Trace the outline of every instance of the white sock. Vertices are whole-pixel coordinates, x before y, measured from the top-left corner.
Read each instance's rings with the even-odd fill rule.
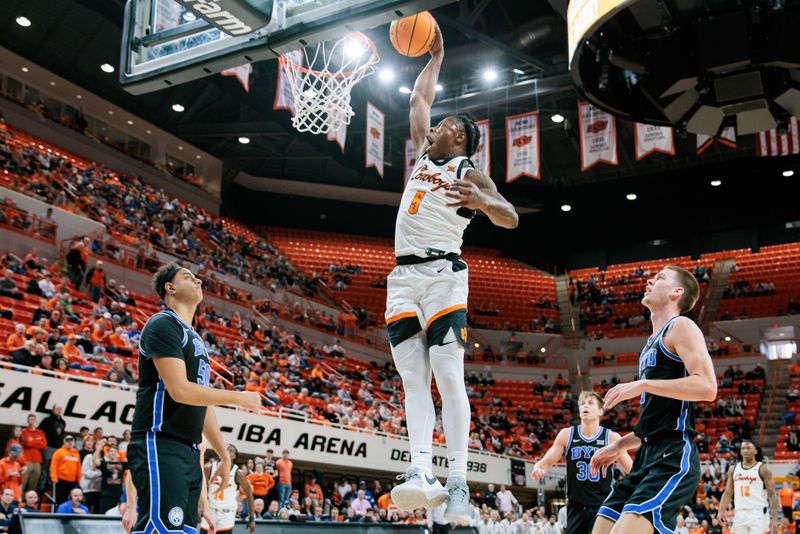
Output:
[[[391,348],[395,365],[402,379],[405,396],[405,410],[407,431],[410,442],[411,464],[431,475],[432,469],[432,451],[433,431],[435,423],[435,414],[431,391],[431,368],[428,357],[426,344],[421,333]]]
[[[442,421],[446,439],[450,477],[462,477],[466,479],[467,465],[467,458],[470,418],[470,407],[464,380],[464,369],[463,364],[464,350],[457,342],[442,346],[438,345],[429,347],[430,362],[442,400]]]

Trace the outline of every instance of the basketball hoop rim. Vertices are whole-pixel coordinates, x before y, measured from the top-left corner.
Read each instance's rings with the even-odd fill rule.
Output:
[[[324,78],[335,78],[339,79],[348,78],[361,73],[377,64],[379,60],[377,48],[373,41],[367,36],[360,32],[351,32],[346,35],[337,41],[334,47],[341,41],[350,38],[355,38],[360,40],[367,44],[371,51],[371,57],[365,64],[353,70],[334,73],[315,70],[299,65],[293,61],[285,54],[281,54],[278,59],[281,64],[287,67],[305,74],[309,73],[317,77]]]

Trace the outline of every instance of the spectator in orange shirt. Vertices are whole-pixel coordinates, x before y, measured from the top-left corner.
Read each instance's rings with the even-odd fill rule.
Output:
[[[77,337],[74,333],[67,336],[67,340],[63,349],[63,355],[67,360],[70,369],[77,369],[88,372],[96,372],[96,367],[90,364],[84,356],[82,350],[76,345]]]
[[[380,496],[377,501],[376,505],[378,509],[388,510],[390,506],[394,504],[391,498],[391,491],[387,491]],[[398,484],[395,480],[392,485],[392,489]]]
[[[37,489],[41,473],[41,468],[43,460],[43,453],[47,448],[47,444],[46,437],[43,431],[37,428],[37,418],[35,414],[29,414],[27,418],[27,427],[21,431],[21,439],[23,451],[23,455],[26,462],[26,469],[23,482],[25,492]]]
[[[307,499],[309,497],[320,502],[324,500],[323,492],[315,477],[312,477],[309,483],[305,484],[304,490],[304,494]]]
[[[86,274],[87,288],[90,299],[94,302],[98,302],[105,290],[106,282],[106,278],[102,260],[97,262]]]
[[[794,489],[790,483],[786,482],[782,486],[778,493],[780,504],[782,508],[783,516],[791,519],[792,517],[794,496]]]
[[[75,449],[74,445],[75,441],[73,436],[68,435],[64,439],[63,446],[54,452],[50,465],[50,473],[51,479],[55,486],[56,502],[66,502],[69,498],[70,493],[73,489],[77,488],[81,478],[81,467],[82,463],[80,453]]]
[[[19,501],[22,494],[22,485],[24,470],[19,460],[22,454],[22,447],[18,444],[12,444],[8,450],[8,455],[0,460],[0,490],[11,489],[14,493],[14,497],[15,501]]]
[[[264,472],[264,464],[261,462],[255,464],[255,472],[246,477],[252,488],[254,498],[266,499],[270,489],[275,486],[275,479],[269,474]]]
[[[122,327],[118,327],[113,331],[115,332],[108,337],[108,343],[110,344],[109,351],[114,352],[123,356],[132,356],[133,347],[131,346],[129,341],[126,336]]]
[[[15,331],[9,335],[6,341],[6,347],[9,352],[13,352],[22,348],[24,344],[26,339],[25,335],[26,331],[25,325],[21,323],[17,323],[15,326]]]
[[[276,461],[276,467],[279,473],[278,488],[278,500],[281,508],[288,508],[292,489],[292,475],[293,463],[289,458],[289,451],[285,449],[282,453],[282,458]]]
[[[794,362],[789,368],[789,375],[793,377],[800,377],[800,363]]]

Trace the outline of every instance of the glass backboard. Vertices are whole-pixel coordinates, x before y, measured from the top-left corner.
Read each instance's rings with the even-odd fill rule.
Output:
[[[120,82],[125,89],[134,94],[150,92],[219,72],[224,69],[272,58],[298,48],[341,37],[345,33],[374,27],[420,11],[433,9],[458,0],[127,0],[122,40]]]

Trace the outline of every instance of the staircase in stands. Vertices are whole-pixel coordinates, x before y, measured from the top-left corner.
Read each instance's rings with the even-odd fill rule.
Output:
[[[732,268],[735,264],[735,260],[731,258],[716,261],[700,312],[698,321],[702,330],[707,333],[710,325],[716,318],[729,277]]]
[[[765,456],[773,457],[775,452],[777,439],[780,432],[781,422],[781,415],[785,401],[787,391],[791,381],[788,370],[790,361],[777,360],[768,363],[766,389],[769,393],[767,398],[762,401],[757,420],[761,423],[759,430],[758,438]]]

